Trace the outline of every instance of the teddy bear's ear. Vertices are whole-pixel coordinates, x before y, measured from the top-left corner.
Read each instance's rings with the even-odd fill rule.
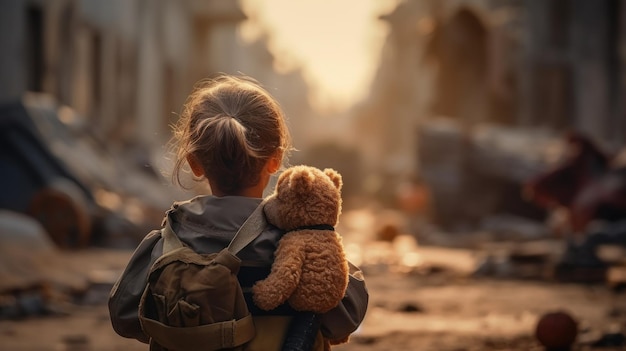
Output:
[[[290,178],[290,174],[293,172],[293,168],[288,168],[281,172],[281,173],[278,178],[277,183],[281,183],[289,179]]]
[[[333,169],[329,168],[325,168],[327,169],[324,169],[324,173],[329,177],[334,184],[337,189],[341,190],[343,184],[342,180],[342,176],[338,172]]]
[[[293,171],[290,177],[290,188],[299,190],[310,191],[315,180],[315,174],[311,170],[304,167],[298,167],[297,171]]]
[[[293,169],[292,168],[288,168],[281,172],[281,173],[278,178],[275,186],[274,193],[278,194],[279,193],[279,189],[283,188],[286,184],[288,184],[291,177],[290,175],[293,171]]]

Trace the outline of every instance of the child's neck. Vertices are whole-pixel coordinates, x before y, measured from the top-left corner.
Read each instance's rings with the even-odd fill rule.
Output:
[[[231,193],[222,191],[216,187],[211,187],[213,195],[218,197],[231,196],[240,196],[254,198],[262,198],[264,189],[262,182],[261,182],[255,186],[250,187],[242,190],[238,192]]]

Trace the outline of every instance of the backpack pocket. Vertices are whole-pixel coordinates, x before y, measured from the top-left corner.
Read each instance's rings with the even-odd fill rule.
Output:
[[[239,268],[240,260],[225,249],[219,253],[204,255],[198,254],[184,246],[160,257],[151,267],[148,277],[148,283],[140,301],[139,318],[144,333],[152,338],[151,343],[156,351],[158,346],[170,350],[191,350],[202,349],[207,351],[214,350],[239,349],[255,337],[255,326],[236,275]]]
[[[196,326],[200,325],[200,307],[194,304],[191,304],[184,300],[178,300],[177,302],[167,314],[167,322],[166,324],[174,326],[183,327],[189,327]]]

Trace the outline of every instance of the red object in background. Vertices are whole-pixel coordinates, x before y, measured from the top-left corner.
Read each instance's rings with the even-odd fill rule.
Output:
[[[401,210],[407,214],[413,216],[428,216],[430,209],[431,196],[430,191],[424,182],[419,179],[414,178],[403,183],[398,187],[396,196],[398,204]]]
[[[552,209],[559,207],[565,208],[569,213],[570,227],[577,232],[584,232],[588,224],[595,219],[612,220],[626,219],[626,167],[616,168],[611,165],[611,158],[596,146],[591,139],[579,133],[570,133],[567,137],[568,151],[563,162],[552,169],[530,180],[525,186],[525,194],[531,201],[545,208]]]
[[[569,350],[575,341],[578,333],[578,322],[569,314],[562,311],[545,313],[539,320],[536,327],[535,334],[537,339],[548,351]]]

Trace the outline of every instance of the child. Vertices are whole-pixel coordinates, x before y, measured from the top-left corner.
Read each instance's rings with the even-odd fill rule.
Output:
[[[218,252],[228,245],[240,226],[261,202],[264,190],[271,176],[281,168],[283,159],[290,146],[290,138],[281,109],[270,94],[249,78],[223,75],[197,87],[188,98],[182,115],[176,126],[174,139],[177,147],[174,178],[181,185],[179,174],[186,163],[195,176],[207,179],[213,195],[199,196],[185,202],[173,204],[165,219],[182,242],[200,254]],[[146,284],[148,270],[164,249],[160,230],[154,230],[146,236],[136,249],[124,272],[112,290],[109,302],[109,310],[113,327],[119,335],[148,343],[148,338],[142,331],[138,316],[138,305]],[[344,340],[362,323],[367,307],[368,293],[360,271],[356,270],[351,273],[347,294],[338,306],[321,317],[321,334],[332,340]],[[242,267],[238,276],[245,292],[257,281],[269,275],[275,249],[282,234],[280,230],[271,226],[263,232],[237,255],[242,259]],[[256,329],[256,337],[246,346],[246,350],[272,351],[276,346],[270,347],[266,345],[281,343],[293,311],[286,304],[268,312],[255,307],[250,296],[246,296]]]

